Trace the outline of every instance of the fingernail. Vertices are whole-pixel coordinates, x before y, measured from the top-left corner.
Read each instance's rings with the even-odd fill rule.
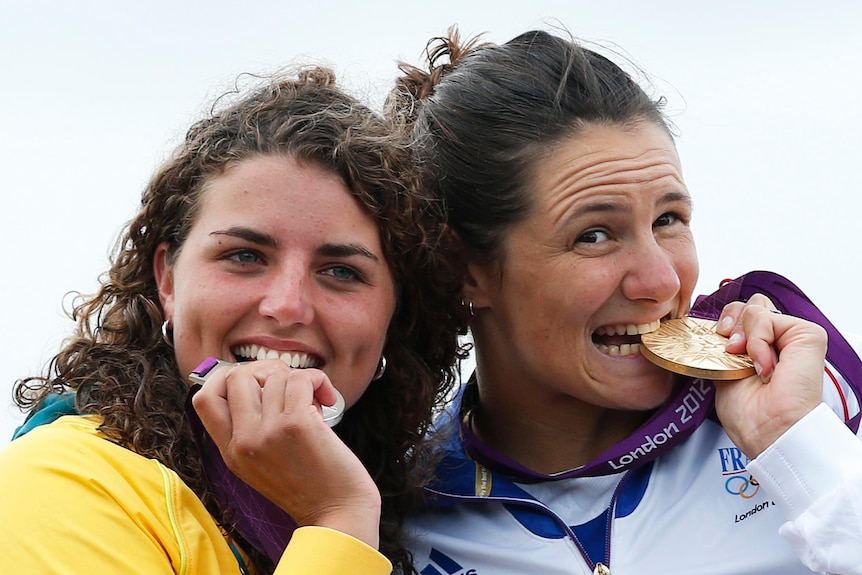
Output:
[[[761,379],[765,383],[769,383],[772,373],[765,375],[763,373],[763,369],[762,365],[757,362],[754,362],[754,366],[756,373]]]
[[[717,328],[721,331],[727,330],[731,328],[733,324],[733,318],[730,316],[724,316],[720,321]]]
[[[729,339],[729,343],[732,344],[740,341],[743,337],[741,333],[737,332],[730,335]]]

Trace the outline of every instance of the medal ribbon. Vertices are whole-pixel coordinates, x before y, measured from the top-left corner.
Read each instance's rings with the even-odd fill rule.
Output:
[[[192,404],[191,399],[201,386],[197,384],[191,387],[186,400],[185,410],[197,445],[206,478],[221,504],[233,510],[234,514],[232,518],[236,532],[255,548],[263,553],[277,565],[296,527],[295,521],[283,510],[254,489],[229,470],[212,438],[208,434]]]
[[[752,295],[759,293],[768,297],[776,307],[782,313],[805,319],[818,324],[825,329],[828,335],[826,359],[842,376],[859,400],[862,396],[862,363],[853,348],[834,325],[816,306],[797,285],[781,275],[766,271],[752,271],[736,279],[723,282],[719,290],[708,296],[699,296],[690,312],[691,316],[706,319],[717,319],[724,305],[732,301],[747,301]],[[858,432],[862,415],[861,411],[845,423],[854,433]]]
[[[713,410],[715,388],[711,381],[679,376],[677,385],[669,399],[643,424],[625,439],[617,443],[586,465],[571,470],[549,474],[540,473],[529,469],[484,444],[472,431],[468,418],[462,418],[461,433],[464,448],[471,458],[486,467],[503,473],[520,482],[529,483],[578,477],[602,476],[618,473],[639,467],[665,453],[689,437]],[[462,409],[471,410],[476,401],[478,389],[474,374],[464,391]]]
[[[576,477],[608,475],[637,468],[665,453],[690,436],[713,411],[714,387],[710,381],[679,376],[674,390],[669,398],[647,421],[628,437],[607,450],[593,461],[580,468],[549,475],[534,472],[484,445],[473,433],[469,426],[462,423],[461,431],[466,451],[474,460],[487,467],[505,473],[524,483]],[[200,386],[192,386],[187,399],[186,410],[200,454],[205,474],[220,501],[234,511],[235,529],[245,540],[277,563],[297,525],[289,515],[243,481],[229,470],[191,405],[191,398]],[[827,358],[850,385],[858,397],[862,394],[862,364],[855,352],[837,330],[796,286],[781,276],[767,272],[753,272],[726,284],[712,295],[698,297],[690,315],[706,319],[717,319],[724,305],[733,300],[745,300],[755,293],[765,293],[781,311],[819,323],[829,334]],[[476,405],[475,373],[464,392],[462,407],[469,409]],[[847,423],[855,431],[859,428],[860,413]],[[596,573],[608,568],[597,563]]]
[[[543,474],[529,469],[484,444],[472,431],[468,418],[462,418],[461,434],[466,452],[475,460],[485,466],[508,475],[517,481],[528,483],[579,477],[599,476],[613,474],[636,468],[666,453],[689,437],[713,411],[715,387],[712,381],[678,375],[676,384],[671,395],[653,414],[649,419],[626,438],[612,446],[592,461],[581,467],[552,474]],[[699,298],[692,311],[698,313],[697,317],[712,319],[717,319],[725,303],[717,302],[717,292],[711,296]],[[477,403],[477,386],[474,372],[464,392],[462,410],[469,414]]]
[[[461,434],[465,449],[471,458],[483,465],[525,483],[569,478],[607,475],[636,468],[667,452],[690,436],[714,410],[714,386],[711,381],[678,376],[677,386],[667,401],[657,409],[650,419],[631,434],[582,467],[553,474],[543,474],[530,470],[484,444],[474,434],[467,420],[461,419]],[[780,311],[820,324],[828,333],[827,360],[839,371],[858,397],[862,396],[862,363],[851,346],[835,327],[797,286],[780,275],[763,271],[755,271],[725,283],[714,294],[698,296],[689,315],[699,318],[717,320],[725,305],[733,301],[745,301],[757,292],[766,295]],[[464,392],[462,412],[469,414],[477,403],[477,388],[474,374]],[[846,422],[855,433],[859,428],[862,412]]]

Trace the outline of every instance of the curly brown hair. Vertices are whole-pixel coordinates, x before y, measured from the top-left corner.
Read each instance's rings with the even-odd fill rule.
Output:
[[[361,206],[377,223],[386,256],[397,285],[397,308],[389,326],[384,351],[389,363],[384,375],[372,384],[335,430],[366,466],[383,495],[380,549],[398,569],[415,573],[399,533],[403,512],[418,494],[430,460],[429,448],[422,440],[429,427],[433,408],[456,382],[458,360],[466,355],[458,342],[467,325],[458,299],[461,283],[460,267],[450,260],[442,206],[412,186],[409,154],[385,119],[340,90],[330,69],[315,67],[266,78],[247,93],[237,88],[220,97],[207,116],[194,124],[172,156],[156,172],[142,196],[140,209],[117,240],[110,266],[95,295],[78,298],[71,313],[77,329],[47,366],[45,375],[18,380],[14,393],[21,408],[35,410],[48,394],[75,391],[77,410],[102,416],[101,431],[112,440],[174,469],[202,500],[219,523],[235,536],[230,524],[231,511],[218,503],[203,477],[200,461],[183,408],[189,388],[161,331],[164,315],[159,300],[153,267],[156,246],[167,241],[171,258],[182,249],[199,207],[199,197],[205,183],[239,161],[259,155],[284,154],[322,166],[341,176]],[[273,566],[261,555],[250,550],[258,572],[270,572]]]

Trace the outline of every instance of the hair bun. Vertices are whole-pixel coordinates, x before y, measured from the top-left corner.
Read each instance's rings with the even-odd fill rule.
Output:
[[[389,95],[386,106],[389,113],[393,112],[411,126],[415,120],[421,101],[433,95],[436,87],[446,75],[453,71],[461,60],[485,44],[479,42],[481,34],[476,36],[463,43],[456,25],[448,28],[447,35],[431,38],[424,49],[427,70],[404,62],[399,62],[398,66],[403,75],[397,79],[395,87]]]

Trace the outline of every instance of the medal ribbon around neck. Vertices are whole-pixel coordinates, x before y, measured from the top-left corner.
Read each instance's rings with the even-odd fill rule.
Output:
[[[630,435],[607,450],[588,464],[571,470],[550,474],[544,474],[529,469],[484,444],[473,432],[470,425],[472,406],[476,404],[478,390],[474,374],[465,390],[462,408],[468,417],[462,418],[461,435],[465,449],[471,458],[488,468],[505,474],[520,482],[530,483],[571,478],[610,475],[636,468],[660,456],[688,438],[713,411],[715,387],[709,380],[680,377],[671,396],[649,419]]]
[[[653,414],[648,420],[631,434],[582,467],[552,474],[542,474],[529,469],[482,443],[472,430],[470,423],[473,407],[478,403],[476,377],[474,372],[464,392],[462,411],[468,417],[462,417],[461,434],[465,449],[469,456],[482,465],[505,474],[519,481],[526,483],[572,478],[609,475],[636,468],[666,453],[689,437],[714,410],[715,386],[710,380],[679,376],[673,393]],[[709,319],[717,319],[725,303],[735,299],[724,291],[698,298],[692,310],[692,315]]]
[[[674,393],[652,416],[649,420],[628,437],[607,450],[597,458],[583,467],[555,474],[547,475],[532,471],[483,444],[462,417],[461,433],[466,451],[474,459],[487,467],[504,473],[524,482],[536,482],[574,477],[606,475],[635,468],[665,453],[688,437],[709,416],[714,416],[714,385],[708,380],[680,376]],[[858,400],[862,401],[862,363],[853,348],[835,327],[799,288],[783,276],[768,271],[754,271],[730,281],[725,281],[719,289],[711,294],[698,296],[689,315],[696,318],[717,320],[724,306],[731,301],[745,301],[755,293],[765,294],[780,311],[818,323],[829,333],[827,359],[848,382]],[[475,373],[464,393],[464,408],[470,411],[476,400]],[[860,428],[861,412],[851,417],[846,423],[855,432]]]
[[[200,388],[201,384],[195,384],[190,387],[186,401],[185,410],[198,450],[205,477],[222,505],[228,506],[234,513],[233,521],[235,530],[251,545],[275,563],[279,561],[297,525],[293,518],[250,486],[228,469],[214,441],[207,432],[191,402],[192,397]]]

